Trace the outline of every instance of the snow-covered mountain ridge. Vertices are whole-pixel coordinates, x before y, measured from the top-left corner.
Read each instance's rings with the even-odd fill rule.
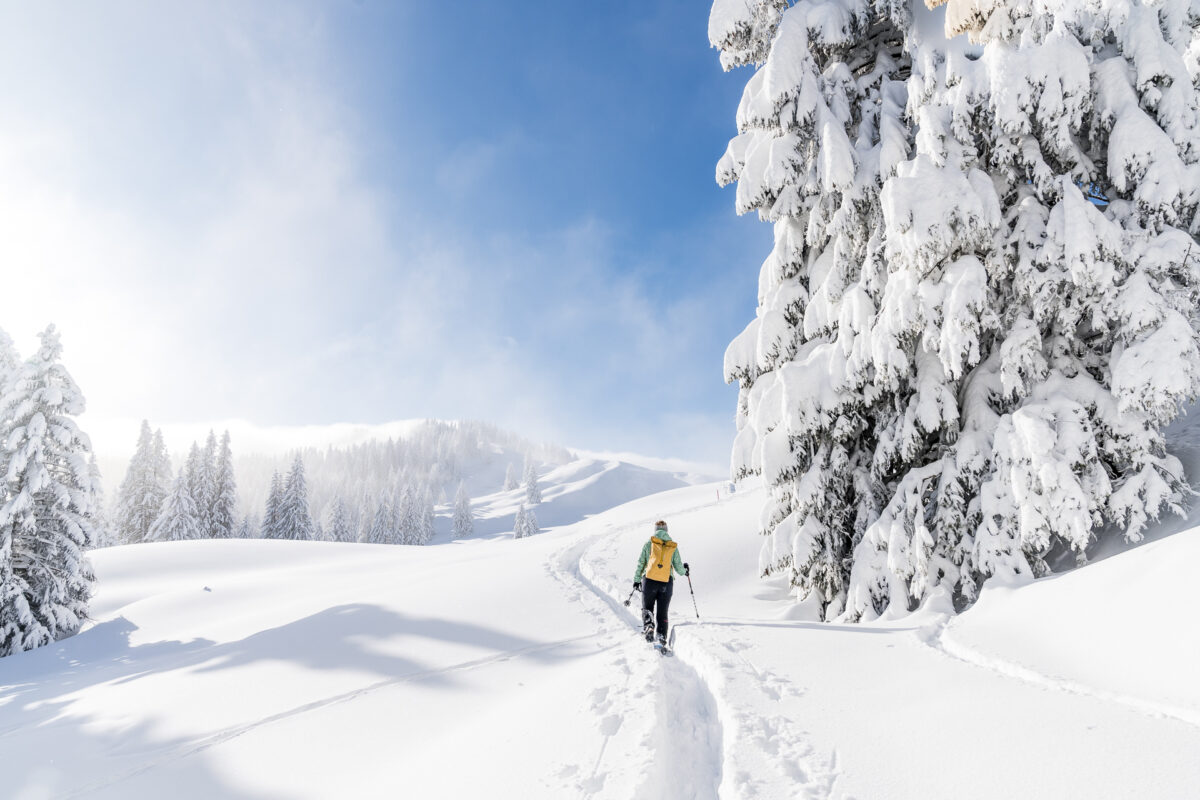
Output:
[[[157,798],[510,797],[682,798],[1189,797],[1200,784],[1200,764],[1185,755],[1200,748],[1200,705],[1187,667],[1198,662],[1200,639],[1186,602],[1175,596],[1145,607],[1139,579],[1186,591],[1200,533],[1191,530],[1071,573],[1014,589],[988,590],[978,605],[951,621],[930,609],[901,619],[846,626],[789,620],[792,605],[781,579],[755,580],[760,490],[728,495],[715,483],[651,494],[516,542],[499,529],[445,546],[423,547],[271,541],[197,541],[113,547],[94,553],[99,580],[92,625],[70,640],[0,660],[0,762],[16,797]],[[625,608],[637,551],[658,516],[665,517],[693,571],[694,603],[685,580],[677,580],[671,618],[677,625],[677,658],[663,660],[638,638],[634,608]],[[567,468],[546,486],[546,509],[586,511],[631,474],[606,462]],[[503,517],[503,496],[480,505],[485,520]]]

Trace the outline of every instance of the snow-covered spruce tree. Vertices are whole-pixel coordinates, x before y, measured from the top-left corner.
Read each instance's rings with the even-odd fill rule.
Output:
[[[911,137],[903,116],[910,63],[904,46],[911,19],[906,3],[883,0],[715,0],[708,33],[726,69],[755,64],[737,113],[738,132],[718,165],[716,178],[723,185],[737,181],[737,212],[755,212],[775,226],[775,246],[760,269],[758,314],[725,352],[725,375],[740,386],[732,469],[734,479],[761,473],[771,492],[760,523],[766,538],[759,565],[764,574],[785,573],[817,614],[832,618],[844,610],[852,549],[886,502],[877,474],[874,415],[890,402],[872,386],[874,354],[870,334],[887,276],[880,195],[883,182],[908,155]]]
[[[509,491],[518,488],[519,484],[516,474],[516,469],[514,464],[511,461],[507,466],[503,486],[503,491]]]
[[[32,648],[51,640],[50,635],[34,616],[28,601],[29,589],[23,575],[15,571],[13,565],[13,539],[11,526],[0,527],[0,656]],[[0,328],[0,406],[4,405],[4,397],[8,385],[14,378],[20,363],[18,354],[8,334]],[[0,477],[7,474],[7,449],[0,446]],[[0,503],[8,503],[8,489],[6,481],[0,481]],[[7,421],[0,417],[0,445],[6,436]]]
[[[213,481],[213,472],[207,457],[207,451],[193,441],[184,469],[185,480],[192,497],[197,516],[197,521],[202,537],[207,538],[210,534],[210,515],[215,489]]]
[[[222,437],[216,460],[214,475],[214,494],[211,515],[211,536],[218,538],[232,538],[235,533],[235,518],[237,502],[237,491],[231,446],[231,438],[229,432],[225,431]]]
[[[1164,508],[1179,510],[1186,490],[1179,463],[1166,453],[1160,430],[1196,392],[1200,358],[1195,332],[1198,277],[1194,255],[1198,179],[1196,94],[1183,57],[1189,37],[1174,11],[1127,3],[1103,7],[1082,0],[1045,7],[1019,3],[964,4],[948,17],[953,28],[972,30],[987,46],[979,60],[918,48],[907,99],[909,118],[919,131],[915,156],[886,173],[880,199],[886,270],[862,284],[867,302],[851,293],[826,316],[855,322],[846,361],[866,365],[861,442],[872,451],[864,483],[876,496],[875,506],[856,518],[848,618],[872,617],[888,606],[903,610],[939,591],[969,603],[984,580],[1044,574],[1055,551],[1083,558],[1097,528],[1111,526],[1133,541]],[[807,410],[845,422],[843,364],[817,365],[809,380],[836,389]],[[743,446],[758,447],[764,429],[759,377],[746,400],[753,412]],[[778,420],[796,413],[798,391],[785,380]],[[761,354],[761,341],[730,348],[735,366]],[[810,537],[785,519],[780,524],[794,544]],[[774,461],[768,435],[758,466]],[[806,320],[817,297],[804,298]]]
[[[53,324],[40,335],[40,349],[11,375],[0,400],[0,420],[3,425],[0,450],[5,465],[3,503],[0,507],[0,649],[0,656],[37,646],[75,633],[85,618],[95,576],[85,554],[94,537],[92,519],[94,495],[89,468],[90,440],[77,426],[73,418],[85,410],[83,394],[60,361],[62,346]]]
[[[393,515],[394,544],[418,544],[420,537],[420,521],[421,511],[413,486],[409,485],[397,492],[393,502]]]
[[[325,532],[328,539],[335,542],[350,542],[355,540],[348,511],[344,500],[339,496],[329,505],[326,516]]]
[[[170,486],[170,474],[166,483],[162,483],[161,466],[162,455],[160,448],[164,449],[160,436],[152,434],[148,421],[143,420],[134,454],[131,459],[124,479],[118,490],[116,501],[115,524],[119,540],[124,543],[137,543],[145,540],[150,527],[159,515]]]
[[[282,538],[279,531],[280,515],[284,492],[283,479],[277,471],[273,473],[260,531],[261,538],[268,539]]]
[[[1198,226],[1200,195],[1200,108],[1186,61],[1193,23],[1174,6],[1074,1],[1044,7],[1002,2],[949,10],[948,32],[967,30],[986,46],[980,59],[923,57],[910,104],[921,125],[917,158],[905,168],[930,176],[921,191],[945,197],[966,178],[988,213],[985,227],[998,228],[999,254],[984,255],[991,245],[975,245],[988,274],[989,305],[998,311],[963,366],[970,371],[958,388],[961,437],[921,466],[933,481],[910,480],[856,552],[854,613],[871,616],[886,604],[918,601],[940,580],[962,603],[974,599],[984,579],[1019,580],[1047,573],[1054,554],[1072,554],[1081,563],[1098,530],[1107,526],[1133,543],[1163,510],[1181,511],[1188,492],[1180,463],[1166,452],[1162,429],[1200,389]],[[904,221],[917,196],[897,185],[897,216]],[[910,247],[919,249],[935,236],[913,224]]]
[[[523,536],[526,537],[537,535],[541,531],[534,510],[531,508],[526,510],[524,517],[524,531]]]
[[[519,506],[514,518],[514,529],[513,533],[514,539],[524,538],[527,534],[527,522],[528,512],[523,502]]]
[[[460,482],[456,492],[453,519],[453,534],[455,538],[465,538],[474,534],[474,521],[470,499],[465,488],[465,484]]]
[[[103,490],[103,483],[97,460],[94,453],[89,458],[88,464],[89,474],[94,495],[91,504],[93,529],[94,533],[91,547],[96,548],[112,546],[120,543],[116,537],[106,511],[105,494]]]
[[[161,512],[149,529],[145,541],[152,542],[180,541],[204,538],[200,515],[191,493],[186,474],[182,468],[162,506]]]
[[[435,511],[432,493],[426,491],[421,502],[419,519],[417,545],[429,545],[435,534]]]
[[[200,510],[205,526],[206,536],[213,537],[214,517],[217,494],[217,472],[218,446],[214,431],[210,428],[203,451],[203,461],[205,472],[205,489],[208,495],[205,499],[206,503]]]
[[[542,496],[535,465],[532,458],[528,458],[525,465],[523,482],[526,502],[531,505],[536,505],[542,503]]]
[[[159,428],[154,431],[151,448],[155,455],[154,461],[155,465],[156,484],[160,487],[164,497],[173,483],[176,472],[172,465],[171,458],[166,446],[162,430]]]
[[[237,529],[235,537],[241,539],[259,538],[259,527],[256,518],[250,514],[243,517]]]
[[[285,481],[279,506],[277,522],[277,538],[295,540],[310,540],[314,538],[314,527],[308,504],[307,486],[305,479],[304,464],[301,456],[297,454]]]
[[[360,541],[373,544],[389,544],[395,542],[397,535],[395,529],[395,515],[391,504],[386,497],[381,497],[369,524],[365,527],[363,535]]]

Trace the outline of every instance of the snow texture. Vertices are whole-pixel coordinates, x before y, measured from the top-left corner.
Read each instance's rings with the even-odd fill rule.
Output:
[[[94,554],[100,578],[90,628],[56,646],[0,659],[0,728],[8,732],[3,760],[8,788],[13,797],[178,798],[333,797],[658,798],[879,797],[915,800],[948,793],[986,800],[1189,796],[1200,781],[1200,704],[1191,674],[1200,646],[1187,597],[1200,531],[1191,531],[1071,573],[1016,588],[988,588],[976,606],[950,621],[944,597],[902,623],[818,624],[803,621],[781,575],[748,592],[762,489],[726,495],[713,483],[648,496],[521,542],[476,538],[438,547],[402,548],[319,542],[206,540],[107,548]],[[671,610],[677,656],[662,659],[638,637],[636,610],[624,607],[630,569],[656,518],[666,518],[691,569],[699,620],[686,584],[678,581]],[[612,484],[545,477],[546,507],[595,508],[617,498]],[[1153,585],[1174,587],[1148,618],[1141,600]],[[453,575],[456,592],[431,592],[430,583]]]

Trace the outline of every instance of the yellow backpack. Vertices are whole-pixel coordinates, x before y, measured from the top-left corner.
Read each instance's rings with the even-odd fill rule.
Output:
[[[653,580],[665,582],[671,578],[671,563],[677,544],[674,540],[664,541],[656,537],[651,537],[651,556],[646,573],[646,577]]]

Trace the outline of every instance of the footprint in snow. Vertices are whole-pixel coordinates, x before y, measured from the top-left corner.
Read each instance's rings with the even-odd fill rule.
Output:
[[[593,794],[602,791],[606,776],[606,773],[599,773],[579,782],[577,785],[581,792],[585,794]]]

